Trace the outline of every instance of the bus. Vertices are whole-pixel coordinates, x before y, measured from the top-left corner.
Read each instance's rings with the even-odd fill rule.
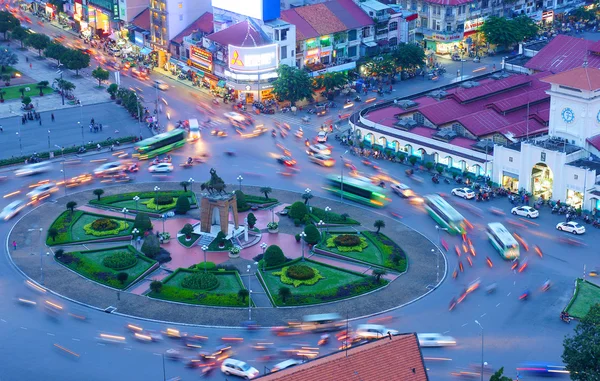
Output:
[[[156,135],[136,143],[134,147],[137,153],[133,155],[136,156],[141,160],[146,160],[162,154],[164,154],[170,151],[181,147],[185,144],[186,138],[184,129],[176,129],[171,131]]]
[[[362,180],[359,178],[344,178],[342,181],[340,176],[329,175],[327,179],[327,182],[324,189],[341,196],[345,199],[371,206],[378,207],[384,207],[389,201],[386,191],[382,188],[372,184],[367,180]]]
[[[447,229],[448,233],[453,234],[465,234],[466,230],[463,216],[439,195],[428,195],[424,197],[424,204],[425,208],[429,214],[442,228]]]
[[[487,229],[487,235],[492,245],[504,259],[514,260],[519,258],[520,254],[520,250],[518,242],[502,223],[489,223]]]
[[[307,315],[303,317],[302,329],[306,331],[321,332],[334,331],[342,329],[344,327],[344,323],[341,316],[336,313],[327,313],[325,314],[321,314]]]

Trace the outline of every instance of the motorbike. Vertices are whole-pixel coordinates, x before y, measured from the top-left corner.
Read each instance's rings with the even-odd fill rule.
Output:
[[[432,182],[435,184],[439,184],[440,182],[439,178],[435,176],[433,177],[432,178]]]
[[[563,322],[570,323],[573,319],[568,313],[563,311],[560,315],[560,318]]]
[[[276,138],[277,136],[277,132],[273,129],[271,134],[273,138]]]
[[[495,292],[497,287],[496,283],[493,283],[486,287],[486,292],[487,294],[491,294]]]
[[[361,102],[361,100],[360,96],[357,95],[354,99],[354,102]]]
[[[215,98],[214,99],[213,97],[212,102],[214,105],[219,105],[219,101]]]
[[[541,288],[543,292],[545,292],[549,290],[551,286],[551,284],[549,280],[547,280],[542,286],[542,288]]]
[[[551,213],[552,214],[556,214],[558,213],[560,208],[556,205],[552,208]]]
[[[321,336],[319,342],[318,340],[318,345],[321,346],[326,345],[329,341],[329,334],[325,334]]]
[[[446,184],[450,184],[450,180],[448,178],[444,178],[444,183]]]
[[[519,300],[522,300],[523,301],[528,299],[530,294],[529,291],[527,291],[523,292],[519,297]]]

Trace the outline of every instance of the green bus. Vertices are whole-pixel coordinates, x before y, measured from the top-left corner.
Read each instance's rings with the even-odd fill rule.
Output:
[[[520,258],[520,249],[519,244],[510,232],[506,228],[502,223],[489,223],[487,229],[487,235],[492,245],[504,259],[512,260]]]
[[[445,200],[440,195],[428,195],[424,197],[424,204],[425,208],[431,217],[438,223],[440,227],[447,229],[448,233],[453,234],[462,234],[466,233],[465,221],[464,217]]]
[[[327,181],[324,189],[341,196],[345,199],[375,207],[384,207],[389,201],[386,191],[382,188],[374,185],[368,181],[352,178],[346,178],[342,181],[340,176],[331,175],[327,177]]]
[[[136,143],[134,147],[137,153],[133,155],[138,157],[141,160],[146,160],[162,154],[164,154],[172,150],[182,147],[186,141],[186,132],[182,129],[174,129],[174,130],[156,135]]]

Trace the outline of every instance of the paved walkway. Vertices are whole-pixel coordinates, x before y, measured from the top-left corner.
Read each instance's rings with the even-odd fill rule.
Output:
[[[371,271],[373,267],[368,265],[363,265],[358,263],[337,259],[324,255],[314,254],[310,254],[308,257],[316,261],[355,272],[368,275],[372,275]],[[386,280],[392,281],[396,279],[399,275],[395,273],[390,273],[383,276]]]
[[[384,219],[386,223],[386,234],[404,248],[408,255],[409,271],[397,278],[385,288],[358,298],[315,306],[288,308],[256,308],[253,312],[253,319],[263,326],[279,325],[307,314],[347,311],[351,318],[367,315],[406,303],[428,292],[428,285],[436,283],[436,262],[430,251],[435,246],[420,234],[390,218],[352,206],[318,198],[313,198],[310,205],[324,208],[327,204],[340,213],[347,213],[354,217],[359,216],[363,226],[372,226],[375,220]],[[118,312],[146,318],[194,324],[221,325],[236,326],[247,319],[247,308],[214,309],[210,307],[174,304],[137,295],[143,291],[132,293],[121,293],[119,301],[115,291],[89,281],[57,264],[50,255],[45,258],[44,274],[46,287],[68,297],[103,309],[111,305],[117,307]],[[29,254],[39,252],[39,235],[30,233],[28,229],[41,227],[46,229],[65,208],[66,201],[74,201],[83,206],[90,200],[90,192],[80,192],[43,204],[24,216],[16,225],[7,239],[18,243],[18,250],[9,252],[13,260],[32,280],[40,282],[39,258]],[[105,195],[152,189],[157,183],[127,184],[105,188]],[[264,239],[280,240],[287,236],[293,238],[293,233],[298,230],[289,219],[282,219],[280,226],[280,234],[273,235],[265,234]],[[285,203],[291,203],[300,200],[300,194],[275,189],[272,196]],[[254,262],[245,258],[238,258],[227,261],[241,269]],[[162,190],[176,190],[181,188],[178,183],[160,182]],[[245,191],[258,195],[258,188],[246,187]],[[296,255],[300,250],[288,249],[287,257]],[[254,298],[257,305],[263,306],[258,293]],[[289,244],[299,246],[295,240]],[[257,245],[252,250],[260,250]],[[179,244],[173,241],[169,245]],[[201,253],[193,254],[200,257]],[[50,250],[45,247],[41,250]]]

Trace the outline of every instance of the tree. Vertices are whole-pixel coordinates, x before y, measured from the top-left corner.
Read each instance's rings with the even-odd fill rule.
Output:
[[[0,11],[0,32],[4,34],[4,39],[7,40],[7,32],[11,31],[20,26],[20,21],[11,13],[7,11]]]
[[[392,57],[396,65],[404,71],[421,67],[425,62],[426,57],[424,51],[422,47],[414,44],[400,44],[392,54]]]
[[[50,227],[48,230],[48,235],[53,241],[54,242],[59,233],[57,228],[53,227]]]
[[[39,94],[41,96],[43,96],[44,92],[43,93],[44,89],[48,87],[49,83],[48,81],[40,81],[36,86],[39,90],[40,91]]]
[[[188,223],[186,223],[182,229],[181,231],[185,236],[187,240],[191,239],[191,234],[192,234],[194,230],[192,225]]]
[[[387,274],[387,271],[384,269],[380,268],[376,268],[372,270],[372,273],[374,277],[375,277],[377,282],[380,282],[381,277]]]
[[[190,186],[190,182],[188,181],[181,181],[179,184],[180,186],[184,188],[184,192],[187,192],[187,187]]]
[[[127,280],[129,276],[128,273],[124,272],[119,272],[117,275],[117,280],[123,285]]]
[[[372,77],[377,76],[392,75],[396,73],[396,64],[393,58],[389,55],[385,55],[385,56],[372,59],[363,65],[362,69],[365,75]]]
[[[67,68],[71,70],[75,70],[77,75],[79,75],[79,70],[89,67],[90,63],[90,56],[87,54],[77,50],[70,49],[67,53],[63,56],[62,61]]]
[[[158,239],[155,235],[149,234],[151,235],[146,236],[142,245],[141,250],[146,256],[152,259],[156,258],[159,254],[161,249],[160,244]]]
[[[339,216],[344,220],[342,221],[345,221],[350,217],[348,213],[344,213]]]
[[[260,193],[263,193],[265,195],[265,199],[269,200],[268,199],[268,194],[272,192],[272,188],[270,187],[261,187],[260,189]]]
[[[21,87],[20,86],[19,91],[21,94],[21,98],[24,98],[25,94],[26,90],[27,92],[27,87]]]
[[[104,190],[102,189],[95,189],[93,192],[93,194],[97,196],[97,200],[99,201],[101,197],[104,193]]]
[[[99,88],[101,86],[102,82],[108,80],[110,74],[108,70],[104,70],[99,65],[97,68],[92,71],[92,77],[98,80],[98,84]]]
[[[437,172],[441,175],[443,173],[444,169],[442,165],[437,165],[435,169],[436,169]]]
[[[10,83],[11,79],[11,75],[9,74],[3,74],[2,77],[2,81],[6,83],[5,84],[7,87]]]
[[[25,48],[24,47],[24,43],[28,36],[29,36],[29,32],[24,28],[20,26],[16,26],[10,33],[11,37],[21,42],[21,49]]]
[[[528,16],[523,15],[510,20],[512,27],[516,29],[518,33],[519,41],[528,40],[537,36],[539,27],[533,19]]]
[[[313,198],[313,196],[311,192],[306,192],[302,194],[302,198],[304,199],[304,204],[307,205],[308,205],[308,201]]]
[[[28,96],[24,96],[22,99],[22,104],[27,108],[31,103],[31,97]]]
[[[285,65],[281,65],[277,68],[278,78],[273,83],[273,91],[278,99],[290,101],[293,106],[298,101],[308,98],[312,98],[313,95],[311,85],[312,81],[307,72],[296,68]]]
[[[308,213],[305,203],[298,201],[299,202],[294,202],[291,206],[289,210],[289,214],[290,218],[295,219],[303,220],[304,216]]]
[[[43,34],[36,33],[34,34],[30,34],[25,41],[26,45],[38,50],[38,54],[41,58],[42,51],[50,45],[51,41],[47,35]]]
[[[74,211],[74,209],[77,205],[78,204],[74,201],[70,201],[66,203],[66,208],[71,211],[72,214]]]
[[[139,232],[143,233],[152,229],[152,224],[149,217],[146,213],[141,212],[136,214],[136,216],[134,220],[134,228],[137,228]]]
[[[5,72],[7,67],[15,64],[18,63],[18,56],[11,50],[7,48],[2,48],[4,49],[0,49],[0,58],[1,72]]]
[[[54,252],[54,255],[56,259],[60,259],[64,254],[64,250],[63,249],[59,249]]]
[[[431,171],[432,167],[433,169],[434,163],[428,161],[428,162],[425,163],[425,168],[429,171]]]
[[[253,228],[257,221],[257,219],[253,213],[249,213],[247,217],[247,220],[249,228]]]
[[[268,267],[280,265],[285,263],[286,259],[280,247],[276,245],[272,245],[267,248],[263,257],[266,266]]]
[[[574,21],[584,20],[585,21],[591,21],[595,19],[595,12],[592,10],[588,10],[583,7],[579,7],[572,10],[568,13],[569,18],[570,18]]]
[[[512,381],[512,378],[508,377],[503,375],[504,369],[502,366],[500,369],[491,376],[490,381]]]
[[[4,96],[6,93],[6,91],[5,90],[1,90],[0,88],[0,102],[2,102],[3,104],[4,100]]]
[[[382,227],[383,229],[386,225],[384,221],[382,220],[376,220],[373,226],[377,229],[376,234],[379,234],[381,229]]]
[[[278,290],[278,294],[280,298],[281,298],[283,303],[285,303],[287,298],[291,296],[291,291],[289,287],[280,287]]]
[[[44,52],[45,56],[49,58],[57,60],[57,64],[60,64],[64,56],[68,53],[69,49],[62,45],[63,44],[55,43],[51,43],[45,48]]]
[[[107,91],[110,94],[111,98],[111,99],[115,99],[119,88],[117,84],[113,83],[108,86]]]
[[[305,225],[304,232],[306,235],[304,238],[305,242],[312,245],[316,244],[320,241],[321,237],[321,235],[319,231],[316,226],[312,224]]]
[[[177,202],[175,208],[175,213],[178,214],[185,214],[190,210],[191,206],[188,197],[185,195],[180,195],[177,200]]]
[[[419,159],[415,156],[410,155],[412,156],[409,157],[409,161],[412,166],[414,166],[418,160]]]
[[[241,300],[242,298],[242,303],[245,303],[245,298],[249,296],[249,291],[246,289],[240,289],[238,292],[238,296]]]
[[[335,72],[331,73],[326,73],[322,75],[318,81],[322,85],[319,87],[324,87],[327,94],[328,99],[333,99],[334,94],[335,90],[341,89],[342,87],[348,83],[348,78],[344,73],[340,72]]]
[[[508,47],[520,41],[520,36],[518,30],[514,28],[511,22],[505,18],[503,18],[492,16],[487,19],[479,30],[484,34],[486,41],[492,44]]]
[[[594,304],[589,311],[580,321],[576,328],[573,336],[565,338],[563,344],[564,348],[562,356],[562,360],[566,365],[567,370],[570,371],[570,378],[575,381],[595,381],[599,380],[600,370],[600,364],[598,360],[600,357],[600,347],[598,337],[600,337],[600,304]]]
[[[160,293],[162,289],[163,285],[163,284],[161,281],[155,280],[150,283],[150,288],[152,292],[156,293]]]

